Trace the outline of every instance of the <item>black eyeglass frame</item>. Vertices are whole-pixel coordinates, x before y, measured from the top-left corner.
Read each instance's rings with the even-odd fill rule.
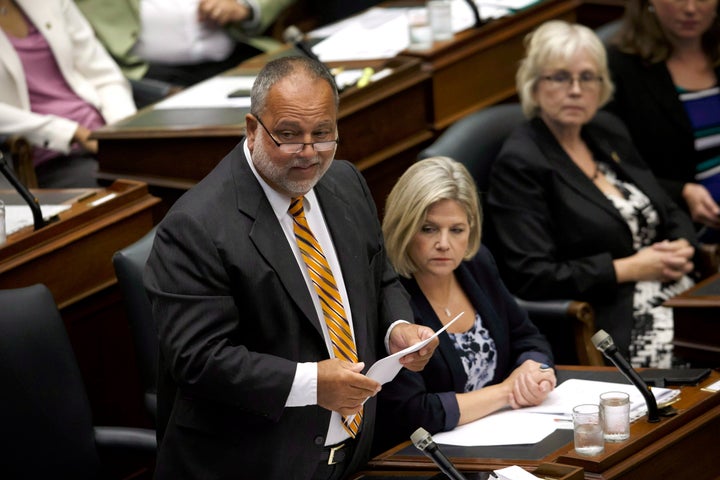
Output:
[[[295,154],[299,153],[308,145],[312,146],[313,150],[318,153],[327,152],[336,148],[339,143],[339,137],[333,140],[317,142],[291,142],[283,143],[279,142],[264,124],[259,116],[253,115],[266,132],[275,145],[284,153],[289,154]],[[287,151],[288,146],[297,146],[297,150],[293,151]],[[323,145],[323,149],[318,149],[318,145]],[[328,145],[328,149],[324,149],[324,145]]]
[[[604,82],[603,76],[589,71],[584,71],[577,75],[575,75],[565,70],[562,70],[546,75],[540,75],[538,79],[548,81],[558,87],[563,87],[567,89],[571,89],[574,83],[577,82],[581,90],[586,90],[598,87]]]

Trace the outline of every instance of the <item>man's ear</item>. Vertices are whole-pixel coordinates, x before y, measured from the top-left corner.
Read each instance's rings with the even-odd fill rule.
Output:
[[[246,135],[249,149],[252,150],[254,145],[257,129],[259,126],[258,122],[254,115],[249,113],[245,115],[246,131]]]

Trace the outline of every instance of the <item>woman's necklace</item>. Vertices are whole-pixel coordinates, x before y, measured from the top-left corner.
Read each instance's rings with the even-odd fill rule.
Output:
[[[452,294],[452,288],[448,293],[446,301],[444,303],[444,307],[442,304],[427,297],[429,301],[434,307],[439,309],[443,311],[448,318],[452,317],[452,313],[449,307],[451,302]]]

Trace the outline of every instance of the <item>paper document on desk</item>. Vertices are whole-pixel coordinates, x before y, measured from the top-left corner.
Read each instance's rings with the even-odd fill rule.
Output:
[[[6,205],[5,210],[6,234],[10,235],[26,227],[34,224],[34,220],[32,212],[29,206],[15,205]],[[42,218],[48,220],[63,211],[71,208],[71,205],[41,205]]]
[[[430,342],[434,338],[444,331],[465,313],[461,312],[431,337],[393,354],[379,360],[373,364],[367,372],[366,376],[375,380],[382,384],[389,382],[395,377],[402,367],[402,365],[399,360],[401,357],[419,350]]]
[[[576,379],[568,379],[551,392],[543,403],[537,406],[524,408],[525,412],[543,413],[571,417],[573,406],[586,403],[599,404],[599,395],[604,392],[611,391],[619,391],[629,393],[631,405],[630,417],[632,421],[636,420],[647,413],[647,408],[644,398],[639,390],[634,385]],[[670,403],[680,394],[680,390],[654,387],[650,388],[660,406]]]
[[[249,96],[229,96],[240,89],[249,91],[254,81],[255,76],[219,76],[207,79],[170,96],[154,105],[154,109],[175,109],[221,107],[230,107],[247,108],[251,105]],[[238,117],[238,123],[243,122],[244,118]]]
[[[373,7],[362,13],[309,33],[310,38],[323,39],[312,47],[313,52],[324,62],[394,58],[409,46],[407,7]],[[456,33],[473,27],[475,20],[469,5],[463,0],[451,0],[451,11],[452,30]],[[498,18],[510,13],[512,10],[503,6],[501,1],[494,4],[483,4],[478,2],[482,19]]]
[[[464,425],[459,426],[450,431],[437,433],[433,435],[435,442],[441,444],[463,446],[488,446],[534,444],[540,442],[558,428],[558,423],[552,415],[541,415],[534,413],[527,413],[521,410],[505,410],[497,412]]]

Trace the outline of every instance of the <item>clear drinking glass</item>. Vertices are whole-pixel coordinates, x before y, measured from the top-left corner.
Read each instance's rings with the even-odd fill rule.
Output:
[[[574,444],[575,450],[579,455],[588,456],[594,456],[603,453],[604,449],[604,442],[603,431],[600,419],[600,407],[596,404],[582,404],[573,408],[573,418]]]
[[[616,391],[611,391],[600,394],[600,414],[604,435],[604,439],[609,442],[620,442],[628,439],[630,435],[630,422],[629,418],[630,408],[630,402],[628,393]]]

